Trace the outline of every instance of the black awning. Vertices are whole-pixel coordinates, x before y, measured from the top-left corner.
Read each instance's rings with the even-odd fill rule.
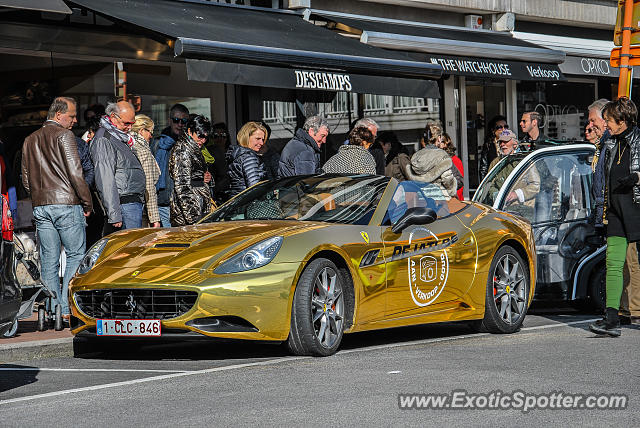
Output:
[[[62,0],[0,0],[0,8],[4,7],[20,9],[33,10],[47,12],[67,14],[71,14],[72,12]]]
[[[565,80],[557,64],[565,60],[565,52],[546,48],[512,37],[511,33],[485,30],[473,30],[461,27],[442,26],[349,15],[325,11],[311,11],[309,19],[325,21],[328,28],[358,36],[361,42],[382,48],[415,53],[414,58],[442,65],[444,74],[455,74],[468,76],[505,78],[521,80]]]
[[[289,74],[294,70],[381,77],[377,81],[382,83],[380,90],[385,90],[384,85],[401,89],[396,95],[415,91],[405,87],[407,83],[414,85],[422,79],[438,79],[443,72],[439,65],[413,59],[408,53],[388,51],[364,44],[352,38],[345,37],[303,20],[301,15],[290,11],[261,9],[189,1],[161,0],[148,1],[140,0],[69,0],[73,3],[115,20],[157,33],[175,41],[175,55],[188,59],[208,60],[216,63],[208,66],[202,62],[190,62],[191,74],[202,76],[207,75],[220,77],[221,70],[230,67],[218,67],[219,63],[260,66],[285,69],[282,73]],[[259,79],[250,83],[254,86],[263,86]],[[194,67],[204,67],[203,71],[193,70]],[[234,80],[234,76],[227,76],[226,80]],[[390,79],[402,78],[394,83]],[[212,68],[220,72],[210,73]]]
[[[220,82],[233,84],[255,86],[258,81],[260,86],[278,88],[341,91],[414,97],[440,98],[438,85],[435,81],[429,80],[394,78],[349,73],[347,74],[320,70],[294,69],[246,64],[186,59],[188,80],[211,82]]]
[[[557,64],[539,63],[516,61],[507,61],[489,58],[467,57],[463,57],[440,55],[427,55],[428,60],[434,64],[438,64],[442,66],[444,74],[448,74],[470,76],[484,78],[500,78],[529,81],[565,81],[566,79],[560,70]]]

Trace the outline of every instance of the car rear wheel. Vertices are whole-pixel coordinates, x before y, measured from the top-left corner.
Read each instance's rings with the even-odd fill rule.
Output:
[[[297,355],[330,356],[336,352],[342,340],[344,328],[345,306],[343,290],[344,280],[334,263],[327,259],[319,258],[312,261],[304,270],[299,280],[294,294],[291,317],[291,329],[287,344],[291,352]]]
[[[487,282],[485,314],[482,324],[486,330],[492,333],[512,333],[518,330],[523,322],[528,308],[529,284],[529,276],[527,266],[516,250],[509,246],[503,246],[496,253],[491,265]]]

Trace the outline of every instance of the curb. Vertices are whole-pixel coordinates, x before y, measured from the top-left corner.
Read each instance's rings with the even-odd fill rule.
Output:
[[[40,359],[40,358],[73,357],[73,337],[64,338],[52,339],[3,345],[0,345],[0,364],[17,361]]]

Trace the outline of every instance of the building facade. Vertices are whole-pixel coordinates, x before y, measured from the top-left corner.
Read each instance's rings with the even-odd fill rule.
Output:
[[[176,101],[229,126],[231,136],[247,120],[263,120],[272,128],[270,143],[278,150],[310,114],[321,114],[329,118],[332,136],[323,154],[326,159],[344,140],[351,122],[359,117],[373,117],[383,130],[394,131],[402,143],[416,150],[427,119],[440,120],[452,138],[465,165],[465,192],[473,192],[478,183],[477,165],[480,148],[488,131],[485,126],[494,115],[504,115],[513,129],[524,111],[538,110],[544,117],[544,133],[561,141],[582,140],[586,108],[595,98],[612,98],[616,92],[618,70],[608,64],[617,4],[614,0],[571,1],[567,0],[393,0],[389,1],[317,0],[168,0],[58,1],[59,7],[44,10],[39,1],[25,0],[23,7],[7,6],[0,1],[0,72],[5,77],[0,84],[0,132],[6,164],[15,168],[23,138],[40,125],[53,95],[69,95],[79,99],[81,128],[85,124],[81,114],[88,106],[114,98],[114,76],[126,76],[126,93],[140,95],[142,110],[156,121],[156,133],[167,125],[169,107]]]

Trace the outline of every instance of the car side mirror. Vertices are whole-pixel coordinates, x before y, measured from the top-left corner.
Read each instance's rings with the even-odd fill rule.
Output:
[[[396,222],[392,227],[392,233],[399,233],[403,230],[412,225],[425,225],[434,222],[437,218],[437,214],[433,209],[424,207],[416,207],[412,208],[409,208]]]

